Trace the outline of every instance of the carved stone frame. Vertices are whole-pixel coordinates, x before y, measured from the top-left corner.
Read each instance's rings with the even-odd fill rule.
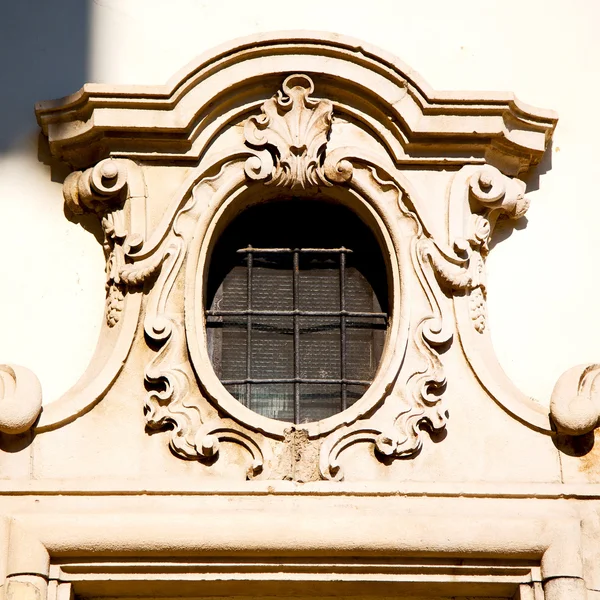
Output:
[[[220,382],[212,369],[205,366],[210,364],[207,349],[203,310],[204,306],[204,286],[212,242],[218,237],[214,230],[222,229],[227,220],[227,213],[235,214],[239,205],[249,206],[254,202],[278,198],[282,193],[281,189],[266,187],[260,182],[247,182],[244,173],[244,162],[229,163],[215,183],[219,193],[212,198],[210,212],[198,224],[190,248],[190,259],[187,264],[185,309],[187,342],[191,358],[204,390],[225,412],[254,430],[282,438],[291,424],[263,417],[245,407],[231,396]],[[322,421],[303,424],[310,437],[323,436],[342,426],[351,424],[375,408],[382,400],[398,375],[407,346],[409,295],[396,293],[392,299],[390,327],[385,346],[393,351],[384,350],[381,365],[375,380],[362,398],[353,406]],[[390,273],[390,288],[401,289],[402,274],[407,267],[405,263],[410,255],[410,240],[397,236],[397,230],[389,228],[390,212],[380,200],[385,194],[380,184],[373,179],[374,188],[373,193],[360,184],[360,176],[355,176],[349,189],[333,187],[320,191],[320,197],[334,200],[350,205],[374,230],[377,236],[383,240]],[[310,197],[311,189],[303,193]],[[219,185],[220,178],[227,183]],[[411,222],[410,216],[403,216]],[[295,197],[303,197],[296,192]]]

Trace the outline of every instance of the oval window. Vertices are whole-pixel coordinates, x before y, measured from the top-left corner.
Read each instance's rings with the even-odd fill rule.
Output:
[[[375,376],[382,353],[388,321],[388,297],[386,267],[379,245],[372,232],[353,212],[344,206],[323,201],[290,199],[253,206],[236,217],[223,232],[213,248],[207,284],[206,324],[209,355],[215,372],[227,390],[246,407],[266,417],[294,423],[303,423],[324,419],[351,406],[363,395]]]

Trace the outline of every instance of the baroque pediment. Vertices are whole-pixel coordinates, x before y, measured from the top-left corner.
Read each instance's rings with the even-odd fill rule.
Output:
[[[514,422],[543,436],[584,435],[599,425],[600,401],[595,389],[596,366],[577,367],[560,379],[549,407],[524,395],[507,379],[494,354],[489,334],[485,264],[497,219],[520,219],[528,209],[524,182],[518,177],[540,161],[558,120],[553,112],[527,107],[510,94],[435,92],[404,64],[380,51],[345,38],[304,33],[263,36],[218,49],[189,66],[165,86],[153,88],[88,85],[71,97],[37,105],[37,117],[54,155],[75,169],[64,181],[64,201],[72,213],[95,213],[103,226],[106,257],[106,311],[97,355],[79,384],[40,411],[34,376],[25,370],[3,369],[4,395],[30,410],[16,425],[0,411],[0,429],[8,433],[31,429],[37,435],[49,435],[98,408],[125,372],[139,381],[139,388],[128,401],[138,403],[148,435],[156,432],[176,457],[213,466],[234,447],[244,451],[247,478],[310,480],[342,480],[346,453],[368,453],[384,465],[418,456],[429,438],[441,443],[452,422],[446,400],[448,394],[459,395],[465,376],[487,402],[497,404]],[[268,417],[231,393],[234,385],[254,385],[248,368],[240,383],[217,374],[208,326],[207,283],[215,245],[236,217],[253,207],[292,198],[307,207],[316,199],[348,208],[372,231],[385,263],[387,290],[385,321],[385,343],[372,379],[365,383],[342,362],[340,386],[365,385],[364,394],[340,408],[316,420],[289,419]],[[298,352],[299,320],[319,311],[255,311],[249,304],[242,312],[250,336],[252,315],[290,318],[287,346]],[[270,382],[294,387],[297,404],[299,384],[313,384],[316,403],[328,382],[294,373]],[[341,302],[335,327],[344,332],[350,320],[371,319],[371,313],[349,311]],[[463,372],[448,357],[452,352],[462,356]],[[341,266],[347,247],[338,248]],[[347,353],[342,333],[341,361]],[[295,259],[303,249],[289,248]],[[250,257],[256,249],[241,249]]]

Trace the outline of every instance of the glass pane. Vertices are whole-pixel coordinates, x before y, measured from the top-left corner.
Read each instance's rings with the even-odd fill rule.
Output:
[[[252,308],[256,310],[293,310],[293,291],[292,258],[291,254],[276,255],[271,253],[253,253],[252,284]]]
[[[228,274],[216,296],[211,308],[214,310],[245,310],[247,306],[247,268],[244,266],[235,266]]]
[[[299,423],[303,423],[321,420],[341,411],[341,384],[301,384],[300,391],[300,408]]]
[[[309,253],[300,255],[299,293],[298,309],[312,311],[340,311],[340,289],[339,254],[317,254]]]
[[[362,397],[368,388],[368,385],[348,385],[346,389],[346,406],[349,407]]]
[[[299,395],[298,423],[326,418],[353,404],[362,396],[375,375],[384,343],[387,318],[341,316],[341,310],[364,313],[387,311],[387,288],[385,264],[374,236],[354,214],[343,206],[310,200],[286,200],[257,205],[241,213],[223,232],[214,248],[207,284],[207,300],[211,313],[207,314],[208,349],[215,371],[233,395],[254,411],[273,419],[294,421],[294,393]],[[341,247],[350,249],[344,255],[344,295],[341,290]],[[295,284],[293,248],[297,250],[299,268]],[[295,308],[301,312],[327,312],[332,316],[319,316],[294,313]],[[343,379],[364,381],[360,384],[341,384]],[[257,312],[288,312],[284,315],[262,315]],[[240,311],[238,315],[222,315],[229,311]],[[251,297],[247,292],[251,282]]]
[[[341,376],[341,352],[340,317],[299,317],[300,343],[299,351],[300,357],[300,377],[312,379],[331,379],[338,380]]]
[[[251,402],[249,408],[266,417],[284,421],[294,422],[294,384],[252,384],[251,389]]]
[[[251,378],[269,379],[294,378],[293,317],[289,316],[281,317],[277,316],[273,317],[259,316],[254,315],[252,319],[251,354]]]
[[[355,380],[365,380],[370,381],[374,378],[381,354],[385,327],[384,318],[363,318],[353,317],[347,319],[346,330],[346,370],[347,378]]]
[[[380,308],[371,286],[368,281],[364,276],[357,268],[351,266],[346,268],[345,291],[345,304],[346,310],[356,312],[381,312]],[[349,257],[349,261],[353,259]]]
[[[224,380],[237,380],[246,378],[247,317],[237,316],[207,316],[206,324],[209,347],[212,357],[213,366],[217,375]],[[223,348],[227,349],[225,354]]]
[[[226,384],[225,387],[229,392],[235,398],[240,401],[243,405],[249,407],[246,399],[247,393],[247,388],[246,384]]]

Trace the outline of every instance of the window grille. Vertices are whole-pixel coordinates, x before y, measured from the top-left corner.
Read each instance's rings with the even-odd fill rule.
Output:
[[[290,201],[268,204],[246,211],[228,229],[214,250],[209,277],[209,300],[206,318],[210,356],[217,374],[228,391],[248,408],[270,418],[297,423],[320,420],[349,407],[364,394],[374,377],[382,350],[387,322],[387,293],[383,258],[371,231],[345,207],[320,202]],[[252,243],[239,248],[240,237]],[[281,231],[286,222],[291,231]],[[285,240],[293,244],[278,245]]]

